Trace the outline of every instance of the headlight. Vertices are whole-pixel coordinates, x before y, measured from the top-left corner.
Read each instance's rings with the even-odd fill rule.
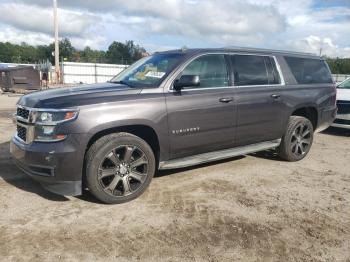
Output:
[[[55,131],[57,131],[57,125],[64,122],[71,121],[77,118],[78,112],[77,110],[63,110],[51,111],[32,111],[32,118],[35,125],[34,132],[34,141],[41,142],[51,142],[64,140],[67,136],[64,134],[59,134]]]
[[[78,111],[59,111],[49,112],[43,111],[33,111],[33,117],[35,120],[35,124],[42,125],[56,125],[56,124],[64,122],[73,120],[77,117]]]

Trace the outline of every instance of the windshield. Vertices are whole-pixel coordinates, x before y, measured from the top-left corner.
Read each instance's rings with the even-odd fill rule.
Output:
[[[157,54],[140,59],[136,62],[116,76],[109,82],[117,83],[121,83],[133,87],[137,87],[158,86],[165,77],[169,74],[172,69],[176,66],[183,54]]]
[[[345,89],[350,89],[350,78],[348,78],[348,79],[341,83],[338,87],[338,88]]]

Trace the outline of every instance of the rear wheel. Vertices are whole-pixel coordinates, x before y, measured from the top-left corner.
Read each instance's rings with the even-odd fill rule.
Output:
[[[312,123],[308,119],[304,117],[298,116],[291,116],[288,124],[287,129],[283,137],[280,145],[277,149],[278,155],[283,159],[289,161],[297,161],[303,159],[308,153],[312,145],[313,139],[313,132],[314,132]]]
[[[96,141],[90,148],[87,153],[86,160],[86,180],[87,186],[93,195],[104,203],[123,203],[134,199],[141,195],[146,189],[150,183],[155,173],[156,163],[152,149],[145,141],[138,137],[128,133],[118,133],[105,136]]]

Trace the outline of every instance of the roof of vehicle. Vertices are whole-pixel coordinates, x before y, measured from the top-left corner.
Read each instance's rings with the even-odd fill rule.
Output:
[[[14,67],[4,67],[0,68],[0,71],[3,72],[7,72],[20,70],[27,69],[33,69],[33,70],[35,69],[31,66],[18,66]]]
[[[294,56],[305,57],[316,58],[320,59],[321,57],[315,54],[309,53],[290,51],[281,50],[265,49],[260,48],[240,47],[225,47],[221,48],[192,48],[188,49],[186,48],[166,51],[160,52],[155,52],[158,53],[185,53],[190,55],[191,54],[201,53],[214,52],[226,52],[247,53],[261,54],[278,55],[283,55]]]

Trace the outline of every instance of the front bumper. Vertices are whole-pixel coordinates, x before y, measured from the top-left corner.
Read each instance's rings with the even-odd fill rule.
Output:
[[[15,164],[24,172],[42,184],[43,187],[54,193],[62,195],[81,195],[82,191],[82,176],[84,156],[85,151],[80,149],[82,146],[81,140],[84,136],[80,134],[69,135],[66,140],[53,143],[44,143],[36,142],[29,144],[25,144],[14,136],[11,141],[10,146],[10,153]]]
[[[335,121],[333,122],[331,126],[341,128],[350,129],[350,114],[337,114]]]

